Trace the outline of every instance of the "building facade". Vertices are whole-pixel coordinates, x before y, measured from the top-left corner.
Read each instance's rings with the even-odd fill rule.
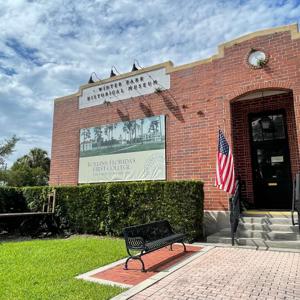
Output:
[[[207,59],[176,67],[170,62],[163,63],[81,86],[78,93],[56,99],[54,105],[52,152],[50,185],[75,185],[81,182],[79,176],[81,149],[91,149],[97,146],[96,142],[88,139],[81,141],[82,129],[108,124],[112,124],[165,115],[165,158],[165,180],[177,180],[192,179],[204,181],[205,198],[204,209],[215,216],[228,210],[228,195],[214,186],[218,128],[222,129],[233,151],[236,174],[240,177],[242,184],[242,197],[252,208],[279,209],[289,209],[291,205],[292,189],[292,180],[299,168],[300,110],[300,35],[296,24],[252,33],[219,46],[217,54]],[[126,144],[125,132],[112,139],[115,143]],[[105,139],[98,135],[97,143],[105,146]],[[154,125],[149,123],[148,132],[140,133],[144,139]],[[138,141],[136,133],[129,138],[133,141]]]

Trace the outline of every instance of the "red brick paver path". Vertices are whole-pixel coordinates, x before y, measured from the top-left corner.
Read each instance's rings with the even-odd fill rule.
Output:
[[[139,300],[150,299],[155,300],[182,299],[289,299],[300,299],[300,253],[269,251],[258,251],[250,249],[224,248],[218,247],[213,249],[146,289],[131,298],[133,300]]]
[[[124,284],[135,285],[145,280],[152,276],[158,272],[165,270],[170,267],[174,265],[180,261],[187,258],[197,251],[200,251],[202,248],[198,246],[186,246],[187,252],[183,252],[183,245],[173,245],[173,251],[170,251],[169,248],[163,248],[148,254],[142,257],[143,261],[144,261],[147,272],[141,272],[141,262],[134,260],[130,260],[128,264],[128,270],[123,270],[124,264],[120,265],[93,275],[94,278],[108,280]]]

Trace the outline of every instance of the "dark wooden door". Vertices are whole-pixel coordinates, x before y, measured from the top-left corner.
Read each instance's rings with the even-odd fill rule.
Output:
[[[249,119],[251,135],[252,168],[253,170],[253,181],[255,204],[256,208],[271,209],[291,209],[292,195],[292,183],[289,150],[285,116],[284,111],[278,111],[274,112],[267,112],[259,114],[250,114]]]

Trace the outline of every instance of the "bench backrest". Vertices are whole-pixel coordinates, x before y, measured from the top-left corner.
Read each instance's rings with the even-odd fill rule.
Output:
[[[149,242],[157,240],[173,234],[174,233],[168,221],[166,220],[160,220],[162,221],[157,221],[145,224],[134,226],[128,227],[124,229],[124,235],[125,239],[130,238],[139,237],[143,238],[145,242]]]

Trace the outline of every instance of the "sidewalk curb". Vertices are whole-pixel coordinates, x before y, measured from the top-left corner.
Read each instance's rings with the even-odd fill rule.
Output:
[[[126,258],[122,259],[112,263],[93,270],[79,275],[74,278],[79,279],[96,283],[114,286],[117,286],[123,288],[130,288],[134,286],[132,285],[124,284],[115,282],[113,281],[95,278],[91,277],[93,275],[98,273],[109,269],[121,264],[124,264],[126,260]]]

